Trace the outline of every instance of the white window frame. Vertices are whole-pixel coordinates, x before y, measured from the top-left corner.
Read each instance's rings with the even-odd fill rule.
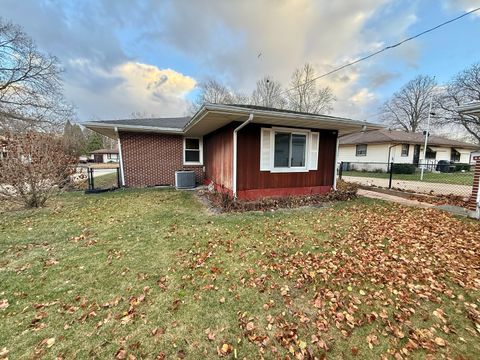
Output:
[[[184,137],[183,140],[183,164],[186,165],[203,165],[203,137]],[[186,161],[186,152],[187,150],[192,151],[197,151],[194,149],[186,149],[186,140],[189,139],[194,139],[199,140],[199,161],[197,162]]]
[[[357,144],[355,150],[355,156],[358,157],[366,157],[368,152],[368,145],[366,144]],[[359,156],[358,151],[358,147],[361,146],[365,146],[365,154],[360,154]]]
[[[409,151],[410,145],[405,143],[404,143],[402,144],[401,145],[401,157],[409,157]],[[404,146],[406,146],[406,152],[404,155]]]
[[[292,128],[272,127],[271,137],[272,137],[270,150],[272,155],[270,161],[271,161],[270,168],[270,173],[286,173],[305,172],[309,172],[308,166],[309,162],[310,136],[311,131],[307,130]],[[275,133],[288,133],[291,135],[303,135],[306,137],[305,150],[305,165],[302,167],[274,167],[275,155]],[[291,142],[291,136],[289,150],[290,151],[289,158],[290,162],[292,149]]]

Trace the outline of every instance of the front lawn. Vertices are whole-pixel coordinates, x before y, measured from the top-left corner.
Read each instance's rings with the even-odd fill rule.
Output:
[[[421,181],[431,183],[451,184],[472,186],[473,184],[474,172],[458,172],[448,173],[426,172],[424,174],[423,180],[420,180],[420,172],[416,172],[413,174],[393,174],[393,179],[398,180]],[[390,175],[389,173],[381,172],[357,171],[351,170],[353,171],[343,171],[342,176],[366,177],[373,178],[381,178],[388,179]]]
[[[480,223],[452,217],[440,211],[408,208],[364,199],[338,203],[328,208],[313,208],[274,212],[212,215],[190,193],[154,189],[121,191],[92,195],[69,193],[54,200],[48,209],[2,213],[0,223],[0,356],[13,359],[46,358],[156,359],[171,358],[203,359],[208,358],[302,358],[314,357],[373,359],[384,355],[388,358],[421,358],[425,356],[476,359],[480,350]]]

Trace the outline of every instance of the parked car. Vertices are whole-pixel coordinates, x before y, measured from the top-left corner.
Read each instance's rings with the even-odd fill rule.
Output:
[[[436,166],[436,171],[442,172],[443,173],[447,173],[454,172],[455,170],[455,164],[451,161],[443,160],[439,160]]]

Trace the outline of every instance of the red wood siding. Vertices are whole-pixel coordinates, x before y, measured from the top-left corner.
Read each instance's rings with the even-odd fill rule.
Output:
[[[245,190],[259,189],[292,188],[304,188],[308,187],[313,188],[321,187],[323,193],[326,186],[329,188],[333,185],[333,177],[335,157],[336,141],[337,136],[336,132],[329,130],[322,130],[310,129],[313,131],[320,131],[320,136],[318,170],[306,172],[290,173],[271,173],[267,171],[260,171],[260,129],[266,125],[250,124],[238,132],[238,169],[237,188],[238,192]]]
[[[232,177],[233,155],[233,131],[236,124],[232,123],[221,128],[205,136],[203,140],[203,147],[205,170],[205,178],[210,181],[218,185],[223,186],[230,190],[232,189]]]

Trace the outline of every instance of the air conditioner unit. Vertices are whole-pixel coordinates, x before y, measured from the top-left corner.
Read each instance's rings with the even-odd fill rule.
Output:
[[[195,188],[195,175],[194,171],[176,171],[175,174],[175,187],[178,189],[188,189]]]

